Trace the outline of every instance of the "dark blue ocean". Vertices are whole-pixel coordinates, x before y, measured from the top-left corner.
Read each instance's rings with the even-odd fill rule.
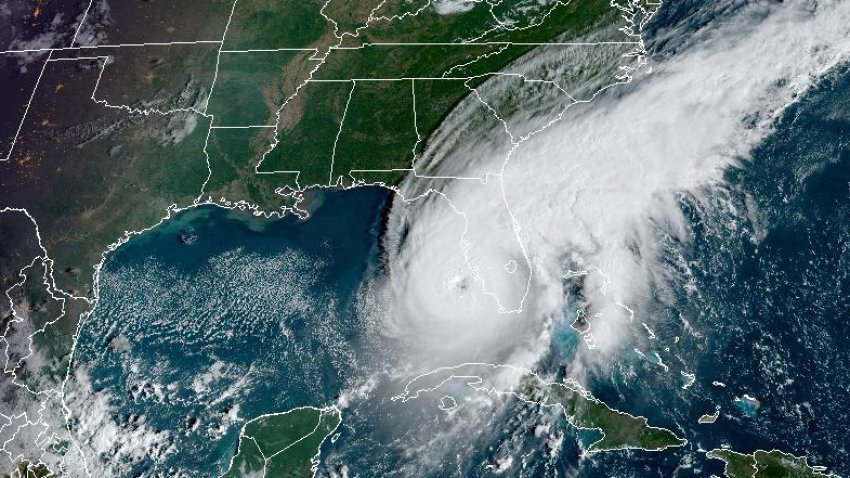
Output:
[[[560,417],[543,414],[528,404],[509,403],[495,411],[473,442],[456,445],[474,451],[433,470],[421,470],[421,476],[489,476],[493,472],[480,465],[507,448],[526,461],[527,476],[633,477],[681,477],[722,475],[722,462],[705,460],[705,451],[725,444],[743,453],[775,448],[802,456],[843,476],[850,476],[850,203],[850,72],[845,67],[832,73],[783,114],[775,129],[739,166],[726,172],[725,182],[699,198],[682,193],[678,202],[689,223],[685,242],[659,230],[658,240],[669,259],[669,283],[657,284],[658,293],[649,315],[657,341],[626,343],[621,358],[596,374],[589,385],[592,393],[616,409],[647,417],[651,425],[668,427],[689,440],[687,447],[659,452],[612,452],[581,459],[576,434]],[[167,433],[179,449],[155,469],[149,459],[133,466],[138,471],[192,470],[198,476],[213,476],[222,471],[234,450],[239,427],[248,418],[307,404],[330,405],[372,357],[355,304],[364,279],[381,267],[380,236],[390,194],[379,188],[320,192],[311,218],[268,220],[209,206],[184,212],[108,255],[100,285],[100,303],[81,329],[73,366],[90,378],[92,391],[109,395],[114,421],[132,429],[142,418],[147,428]],[[392,419],[384,409],[361,407],[334,444],[326,444],[328,456],[342,461],[329,463],[321,471],[329,475],[346,466],[350,476],[379,476],[394,471],[407,459],[398,449],[381,447],[395,438],[381,435],[380,424]],[[569,325],[574,318],[567,314],[554,324],[552,345],[539,370],[556,376],[563,373],[581,342]],[[711,18],[693,16],[695,1],[666,11],[670,24],[688,18],[695,28]],[[542,427],[563,432],[564,445],[554,449],[535,432]],[[670,370],[633,354],[633,348],[656,353]],[[698,417],[719,409],[715,424],[697,424]],[[660,41],[649,47],[672,53],[677,47]],[[679,372],[695,374],[691,386]]]
[[[506,406],[484,431],[473,455],[465,458],[465,476],[493,476],[484,466],[508,450],[523,460],[524,476],[631,477],[694,477],[723,476],[723,462],[705,459],[705,452],[724,445],[744,454],[767,448],[807,456],[810,464],[824,466],[841,476],[850,476],[850,220],[850,67],[842,67],[832,72],[782,115],[773,132],[735,167],[725,172],[724,183],[710,186],[707,195],[680,194],[678,203],[688,222],[685,241],[659,228],[656,239],[665,252],[668,281],[653,285],[658,292],[646,313],[656,339],[638,333],[625,343],[619,358],[595,373],[588,386],[594,395],[618,410],[647,417],[650,424],[669,428],[689,440],[687,446],[662,452],[618,451],[583,458],[577,442],[586,440],[557,417],[548,416],[537,407],[520,402]],[[539,371],[563,378],[581,343],[571,326],[576,314],[567,311],[554,323],[550,350],[539,365]],[[565,441],[556,448],[535,433],[541,425],[564,431]],[[430,476],[452,475],[457,466],[453,462]],[[719,412],[714,424],[698,424],[698,417]],[[692,385],[682,372],[695,376]]]
[[[690,440],[687,447],[659,452],[611,452],[580,460],[574,432],[558,417],[543,418],[524,404],[509,404],[491,418],[492,428],[482,431],[461,472],[471,477],[489,474],[480,465],[508,443],[529,460],[529,476],[639,477],[720,475],[723,464],[705,460],[703,451],[726,444],[741,452],[775,448],[803,456],[844,476],[850,475],[850,411],[850,253],[850,107],[850,72],[838,70],[784,114],[776,129],[741,166],[726,173],[728,183],[715,189],[707,202],[683,194],[679,202],[691,225],[687,242],[658,235],[670,259],[671,276],[694,286],[672,298],[659,296],[651,322],[660,342],[677,346],[656,352],[671,369],[695,373],[694,385],[683,389],[683,380],[624,349],[622,359],[600,373],[591,385],[592,393],[617,409],[646,416],[652,425],[669,427]],[[112,252],[105,264],[98,307],[81,329],[74,366],[87,372],[93,391],[109,393],[116,423],[132,426],[142,416],[149,429],[168,432],[179,452],[167,456],[166,465],[152,469],[150,460],[134,466],[139,471],[191,470],[210,477],[222,471],[234,449],[239,428],[245,419],[306,404],[332,404],[362,364],[364,342],[354,303],[363,279],[380,266],[380,232],[390,193],[376,188],[322,192],[310,218],[269,220],[210,206],[184,212]],[[383,453],[379,470],[389,470],[405,458],[361,438],[386,417],[376,411],[372,425],[361,415],[356,432],[345,428],[331,455],[348,457],[351,474],[373,475],[374,457]],[[578,343],[568,315],[555,329],[551,351],[540,371],[558,374]],[[530,431],[542,423],[565,429],[568,444],[552,457]],[[715,424],[697,424],[698,416],[716,411],[721,411]],[[453,464],[422,476],[443,476],[458,469]],[[651,343],[627,344],[651,350]],[[683,316],[692,332],[685,334]]]
[[[239,429],[245,420],[266,413],[284,411],[300,405],[330,405],[358,365],[355,351],[361,331],[352,306],[361,280],[378,253],[377,240],[388,192],[374,187],[347,192],[318,193],[309,220],[301,220],[292,215],[276,220],[258,218],[246,213],[207,206],[180,213],[157,228],[136,237],[110,254],[104,266],[98,308],[83,324],[75,354],[74,370],[83,370],[91,382],[91,392],[109,395],[113,420],[128,434],[141,423],[152,432],[166,431],[180,453],[169,453],[163,464],[154,467],[151,458],[132,465],[132,470],[150,475],[182,468],[195,476],[216,476],[223,471],[235,450]]]
[[[657,350],[671,370],[689,370],[697,379],[688,389],[649,362],[624,360],[601,373],[592,390],[613,407],[650,417],[650,422],[680,430],[691,442],[685,448],[660,454],[638,453],[607,454],[587,463],[580,476],[721,476],[720,462],[704,463],[702,451],[726,444],[743,453],[773,448],[808,457],[811,464],[823,465],[846,477],[850,472],[850,287],[850,69],[840,67],[784,113],[773,134],[764,140],[740,166],[726,172],[726,183],[712,190],[708,200],[682,195],[679,203],[689,222],[689,237],[683,243],[660,233],[658,239],[666,248],[674,288],[678,292],[672,299],[659,293],[652,319],[659,342],[669,344],[681,338],[669,351]],[[698,416],[714,412],[720,406],[720,416],[715,424],[697,424]]]

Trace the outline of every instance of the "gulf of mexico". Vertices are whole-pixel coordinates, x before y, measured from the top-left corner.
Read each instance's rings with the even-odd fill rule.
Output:
[[[93,462],[102,460],[126,474],[142,472],[147,475],[178,471],[194,476],[217,476],[225,468],[235,448],[239,428],[245,419],[302,405],[329,405],[358,367],[362,331],[353,305],[362,279],[377,262],[382,215],[389,193],[376,187],[346,191],[323,191],[317,194],[315,210],[306,221],[290,216],[275,220],[258,218],[246,213],[208,206],[188,210],[126,243],[108,256],[101,276],[98,305],[80,329],[68,389],[77,437]],[[115,454],[121,437],[147,437],[159,448],[139,458]],[[96,418],[86,404],[104,400]],[[105,448],[97,443],[114,434],[119,441]],[[96,420],[97,426],[85,427],[86,420]]]

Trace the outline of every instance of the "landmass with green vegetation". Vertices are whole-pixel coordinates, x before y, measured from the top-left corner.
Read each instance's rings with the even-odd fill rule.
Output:
[[[80,320],[96,304],[98,271],[106,252],[179,210],[207,202],[269,214],[294,211],[305,188],[379,183],[393,188],[409,173],[452,112],[465,101],[487,96],[487,86],[500,74],[526,79],[527,70],[511,70],[518,60],[543,52],[560,55],[557,83],[576,100],[587,99],[599,86],[618,82],[627,53],[639,50],[639,27],[631,23],[638,4],[617,0],[585,0],[477,2],[470,11],[438,12],[429,0],[204,0],[176,0],[172,2],[136,2],[105,13],[94,7],[84,19],[87,34],[69,47],[26,53],[27,69],[39,73],[22,77],[20,104],[8,105],[9,115],[17,115],[0,163],[0,276],[13,301],[0,307],[0,316],[10,342],[8,366],[23,385],[9,392],[14,408],[60,394]],[[32,447],[58,463],[67,447],[52,445],[66,439],[67,424],[60,420],[36,424],[58,433]],[[497,121],[486,104],[477,104],[476,117]],[[494,110],[518,106],[493,101]],[[531,89],[525,81],[515,81],[516,89]],[[569,43],[589,39],[603,43]],[[8,58],[25,58],[19,53],[9,53]]]
[[[485,1],[468,11],[440,14],[426,1],[292,1],[240,0],[234,3],[217,0],[195,9],[211,18],[181,18],[182,23],[204,32],[203,41],[225,38],[223,43],[146,44],[135,37],[143,30],[142,18],[123,13],[102,29],[105,36],[135,41],[120,47],[91,45],[52,52],[34,89],[9,161],[0,162],[0,206],[27,209],[39,226],[46,253],[54,260],[57,288],[74,295],[93,299],[95,267],[105,250],[129,232],[152,227],[171,206],[180,208],[207,201],[225,205],[243,204],[267,213],[289,211],[297,200],[292,193],[316,186],[380,183],[392,187],[408,174],[450,113],[465,100],[484,95],[484,84],[503,73],[521,79],[538,73],[510,69],[512,64],[535,51],[564,56],[558,63],[578,65],[557,78],[528,78],[557,84],[580,100],[582,85],[615,84],[629,55],[639,49],[636,27],[629,35],[631,4],[606,0],[577,0],[546,3],[524,0],[503,1],[491,9]],[[145,18],[168,18],[168,8],[145,4]],[[151,41],[183,40],[181,32],[171,29]],[[497,121],[486,104],[478,104],[478,115]],[[512,87],[519,93],[532,89],[530,85],[517,80]],[[590,38],[607,44],[569,44]],[[7,239],[8,248],[15,249],[17,238]],[[7,279],[18,270],[3,270]],[[192,9],[181,3],[172,9]]]
[[[823,468],[809,465],[805,457],[798,457],[776,450],[769,451],[759,450],[751,454],[738,453],[728,449],[713,449],[707,453],[707,457],[724,461],[725,465],[724,474],[729,478],[820,478],[827,477],[840,478],[833,474],[827,474]]]
[[[404,392],[393,399],[407,401],[438,390],[453,380],[464,381],[471,389],[481,392],[513,396],[525,402],[562,409],[568,422],[578,428],[598,432],[601,436],[587,447],[590,453],[626,449],[639,449],[649,451],[659,451],[671,447],[683,446],[688,442],[667,429],[649,426],[645,417],[638,417],[613,409],[594,397],[577,383],[548,383],[536,375],[525,370],[506,365],[472,363],[439,369],[419,376],[407,384]]]
[[[306,478],[312,475],[321,444],[334,432],[341,422],[341,416],[339,410],[332,408],[321,409],[310,407],[303,407],[281,413],[261,416],[246,423],[240,434],[238,449],[222,478],[247,478],[257,476],[284,478]]]
[[[645,417],[637,417],[611,408],[575,384],[545,383],[532,374],[522,379],[518,394],[521,399],[547,405],[555,405],[562,408],[568,421],[576,427],[595,430],[603,436],[588,447],[588,452],[595,452],[625,449],[640,449],[650,451],[657,451],[672,447],[683,446],[688,442],[678,437],[670,430],[649,426]]]
[[[12,474],[0,472],[0,478],[45,478],[56,475],[53,475],[50,471],[44,464],[36,463],[32,463],[28,461],[19,461],[15,467]]]
[[[414,167],[414,161],[447,115],[478,87],[512,63],[543,44],[554,43],[565,49],[574,47],[563,45],[595,30],[611,29],[612,40],[628,43],[619,47],[623,53],[634,50],[638,39],[612,27],[623,21],[623,11],[613,7],[609,1],[578,0],[545,4],[533,2],[502,2],[496,12],[486,2],[475,5],[471,10],[442,15],[422,2],[370,2],[380,9],[373,12],[364,5],[342,9],[341,2],[331,2],[326,8],[302,9],[303,18],[287,20],[316,26],[309,40],[293,42],[289,48],[317,48],[313,58],[321,58],[298,92],[280,103],[275,141],[259,141],[253,159],[258,172],[278,175],[279,185],[298,190],[317,185],[349,185],[370,181],[368,171],[383,170],[389,173],[381,178],[387,184],[395,184]],[[233,22],[240,25],[254,17],[262,2],[238,3]],[[509,27],[497,21],[499,14],[521,18]],[[318,17],[325,15],[329,18],[346,17],[346,21],[326,22],[322,31]],[[615,65],[606,65],[614,75],[624,58],[616,58]],[[236,32],[227,34],[235,44],[244,44]],[[229,94],[218,101],[239,102],[238,98]],[[215,94],[210,105],[217,104]]]

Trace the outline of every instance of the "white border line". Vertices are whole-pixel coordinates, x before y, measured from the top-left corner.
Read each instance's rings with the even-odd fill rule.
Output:
[[[45,60],[38,77],[35,83],[31,94],[26,106],[22,117],[11,143],[7,156],[4,158],[0,158],[0,162],[9,161],[11,158],[23,125],[27,117],[29,109],[37,91],[43,75],[49,62],[51,61],[52,51],[51,51]]]
[[[88,5],[83,13],[79,24],[76,29],[74,34],[70,42],[69,47],[73,47],[80,32],[87,19],[88,15],[95,0],[90,0]]]
[[[196,41],[153,42],[117,44],[90,45],[32,49],[8,50],[0,51],[0,54],[19,54],[45,52],[62,51],[72,51],[93,49],[106,48],[112,49],[115,48],[132,48],[156,46],[186,45],[209,44],[218,44],[223,43],[219,40],[210,41],[204,40]]]

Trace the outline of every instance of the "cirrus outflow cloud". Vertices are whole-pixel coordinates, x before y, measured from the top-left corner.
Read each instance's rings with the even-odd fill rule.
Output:
[[[676,195],[685,191],[698,197],[722,179],[723,169],[746,158],[748,151],[771,131],[775,118],[823,75],[850,55],[850,3],[794,1],[745,6],[688,37],[673,54],[651,58],[630,84],[607,89],[589,101],[564,101],[562,96],[543,95],[564,116],[514,145],[507,156],[483,142],[478,152],[463,144],[440,144],[446,156],[463,151],[450,160],[432,155],[433,167],[410,178],[400,191],[412,202],[396,201],[391,214],[386,277],[374,286],[366,303],[381,303],[376,324],[383,334],[415,353],[421,368],[471,361],[490,361],[532,365],[546,345],[546,321],[570,307],[563,293],[563,277],[567,270],[588,271],[582,285],[595,347],[591,355],[618,350],[634,325],[630,310],[638,316],[649,299],[650,283],[664,282],[665,270],[653,241],[658,228],[684,237],[684,226]],[[523,116],[524,107],[512,115],[499,115],[489,131],[481,131],[480,138],[500,136],[506,127],[534,120]],[[519,98],[536,111],[545,111],[537,99],[506,87],[492,90],[484,107],[491,107],[501,94]],[[542,49],[530,61],[543,64],[552,51]],[[459,108],[480,108],[482,104],[467,100]],[[470,171],[461,167],[467,157]]]

